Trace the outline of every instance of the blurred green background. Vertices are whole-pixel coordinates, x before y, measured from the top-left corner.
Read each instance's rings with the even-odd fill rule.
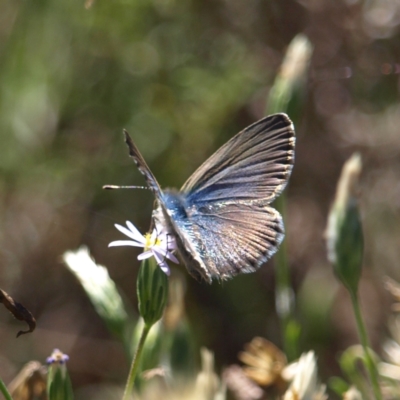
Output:
[[[400,61],[400,3],[381,0],[290,1],[234,0],[100,0],[40,1],[0,0],[0,287],[32,311],[38,322],[36,333],[14,339],[20,327],[4,309],[0,309],[0,375],[7,383],[24,363],[32,359],[44,360],[56,346],[70,355],[69,369],[74,386],[79,389],[102,382],[123,383],[129,366],[121,344],[110,335],[76,280],[61,262],[62,253],[86,243],[98,263],[106,265],[112,277],[135,309],[137,262],[135,248],[106,248],[109,242],[122,237],[112,224],[131,220],[143,233],[148,229],[154,200],[151,192],[139,190],[102,191],[103,184],[144,185],[144,180],[128,156],[121,129],[128,129],[162,187],[180,187],[193,171],[224,142],[243,128],[263,116],[269,92],[290,40],[298,33],[306,34],[314,49],[308,75],[306,92],[296,107],[297,157],[287,196],[287,242],[293,285],[298,297],[296,312],[302,325],[301,350],[316,349],[324,376],[337,372],[336,354],[357,341],[348,294],[337,285],[326,257],[323,235],[341,166],[352,152],[359,149],[364,161],[361,198],[366,240],[365,268],[360,290],[372,343],[377,346],[386,334],[385,323],[389,308],[381,277],[387,274],[399,280],[400,226],[400,130],[399,87]],[[186,312],[196,343],[213,349],[219,366],[237,362],[237,352],[256,335],[263,336],[281,346],[282,340],[274,303],[274,274],[271,262],[256,273],[211,286],[193,280],[182,265],[172,269],[186,280]]]

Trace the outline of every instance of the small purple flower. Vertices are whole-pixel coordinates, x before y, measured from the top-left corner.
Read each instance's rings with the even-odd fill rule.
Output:
[[[138,260],[143,260],[148,258],[154,256],[159,266],[165,274],[170,275],[170,270],[166,260],[167,258],[178,265],[179,262],[173,252],[177,247],[175,237],[165,230],[163,227],[156,225],[151,234],[149,233],[143,236],[130,221],[126,221],[127,228],[117,224],[114,225],[118,230],[130,238],[132,240],[122,240],[114,241],[109,244],[109,247],[120,246],[126,246],[143,247],[145,251],[138,256]]]
[[[53,364],[58,364],[62,365],[66,363],[69,359],[69,357],[68,355],[63,353],[58,349],[54,349],[51,355],[52,356],[47,357],[46,362],[46,363],[50,365]]]

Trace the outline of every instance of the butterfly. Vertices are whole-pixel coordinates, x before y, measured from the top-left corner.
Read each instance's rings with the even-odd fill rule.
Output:
[[[124,131],[125,139],[130,155],[145,178],[148,188],[155,194],[156,204],[152,217],[153,222],[161,226],[174,236],[178,251],[189,273],[196,278],[211,283],[213,279],[226,280],[242,273],[254,272],[276,252],[284,237],[284,228],[281,214],[270,205],[284,189],[290,176],[294,161],[295,135],[293,124],[286,114],[281,113],[268,116],[249,126],[228,141],[196,170],[179,191],[169,189],[162,190],[156,179],[128,133]]]

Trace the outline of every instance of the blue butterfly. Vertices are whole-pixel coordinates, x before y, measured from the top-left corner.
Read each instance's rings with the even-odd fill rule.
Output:
[[[153,213],[153,221],[162,226],[175,237],[178,251],[190,274],[198,279],[203,279],[209,283],[214,279],[225,280],[242,273],[254,272],[276,252],[284,237],[284,229],[281,214],[269,205],[284,189],[290,176],[294,161],[295,135],[293,124],[286,114],[274,114],[256,122],[237,134],[218,150],[194,172],[179,191],[173,190],[162,190],[138,149],[127,132],[124,132],[130,155],[145,178],[148,186],[156,198],[156,207]]]

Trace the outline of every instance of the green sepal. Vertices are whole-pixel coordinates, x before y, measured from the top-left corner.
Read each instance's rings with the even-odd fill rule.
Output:
[[[137,282],[138,307],[141,315],[146,325],[151,326],[162,317],[168,298],[168,277],[160,268],[157,264],[154,258],[150,258],[143,261],[139,270]]]
[[[333,264],[335,273],[338,278],[347,288],[350,292],[357,293],[358,285],[361,275],[364,244],[361,220],[358,206],[355,200],[351,199],[346,206],[343,214],[337,216],[337,233],[336,240],[334,244],[334,250],[336,254],[335,260]]]
[[[65,365],[61,366],[55,364],[50,366],[49,369],[47,381],[47,391],[49,400],[73,400],[74,397],[71,383],[68,372]]]

